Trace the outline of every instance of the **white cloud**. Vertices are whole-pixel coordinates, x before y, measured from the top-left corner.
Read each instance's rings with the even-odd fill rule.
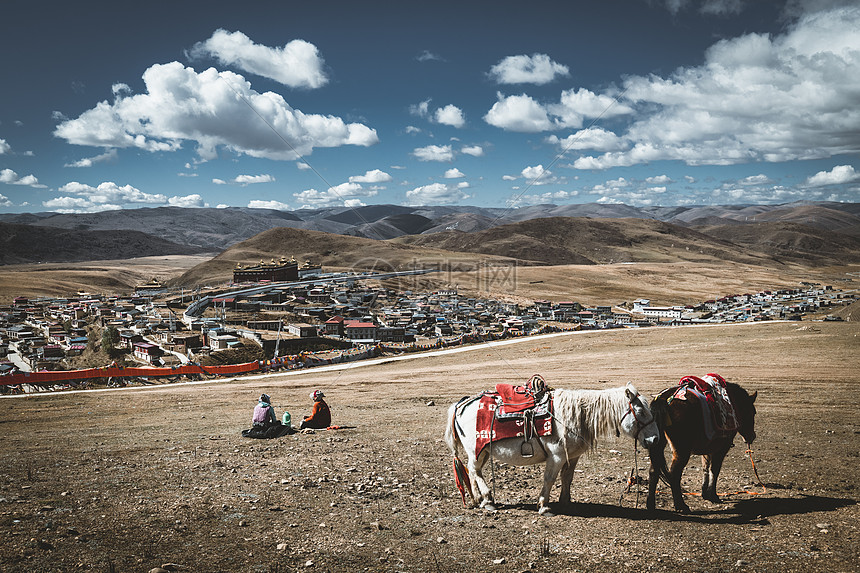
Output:
[[[274,200],[251,200],[248,204],[248,208],[259,209],[266,209],[288,211],[292,209],[288,204]]]
[[[853,166],[849,165],[839,165],[834,167],[831,171],[820,171],[806,180],[806,185],[813,187],[829,185],[835,185],[849,183],[860,179],[860,173],[856,172]]]
[[[525,94],[506,97],[498,93],[498,100],[483,118],[489,124],[507,130],[519,132],[539,132],[551,129],[555,126],[550,120],[546,110],[536,100]]]
[[[476,145],[472,146],[467,146],[460,149],[461,153],[475,157],[480,157],[484,155],[484,151],[483,147]]]
[[[624,141],[614,133],[599,127],[590,127],[579,131],[563,139],[553,135],[547,136],[547,142],[559,146],[563,151],[572,150],[582,150],[589,149],[597,151],[604,151],[619,150],[625,147]]]
[[[536,186],[549,184],[557,182],[556,178],[552,176],[552,172],[544,169],[542,165],[538,165],[536,166],[528,166],[522,170],[521,175],[524,179],[528,181],[530,185]]]
[[[266,183],[273,182],[276,180],[271,174],[262,174],[258,175],[239,175],[231,181],[242,186],[246,186],[250,184]]]
[[[517,176],[507,175],[503,175],[502,178],[502,180],[507,181],[514,181],[518,179],[518,177]]]
[[[226,204],[219,204],[215,207],[218,209],[225,209],[230,207],[230,205]]]
[[[186,196],[173,196],[168,199],[168,204],[171,206],[190,208],[195,207],[204,207],[206,206],[202,198],[199,194],[191,194]]]
[[[191,52],[192,57],[210,55],[222,64],[234,66],[241,70],[271,79],[290,87],[309,88],[319,88],[329,82],[324,71],[324,62],[317,49],[314,45],[303,40],[294,40],[279,49],[256,44],[242,32],[230,32],[220,29],[214,32],[211,38],[195,45]]]
[[[0,207],[9,207],[13,205],[13,203],[4,195],[0,194]]]
[[[338,117],[304,113],[291,107],[281,96],[272,92],[260,93],[254,91],[243,76],[227,71],[219,72],[212,67],[200,73],[177,62],[152,66],[142,74],[147,93],[125,97],[117,96],[113,103],[101,102],[75,119],[64,121],[57,126],[54,134],[74,144],[104,147],[134,147],[151,151],[173,151],[179,149],[184,141],[196,142],[198,155],[205,160],[215,158],[219,146],[237,154],[280,160],[295,160],[298,154],[309,155],[316,147],[336,147],[344,145],[370,146],[378,142],[376,131],[360,123],[347,124]]]
[[[669,176],[665,175],[652,176],[645,179],[646,183],[651,184],[664,184],[673,183],[673,180]]]
[[[541,85],[552,82],[556,77],[569,75],[568,67],[551,60],[548,55],[536,53],[530,56],[526,55],[507,56],[491,68],[489,74],[497,83],[506,84],[518,84],[527,83]]]
[[[439,161],[441,162],[453,160],[454,156],[452,146],[448,145],[444,146],[431,145],[425,147],[413,149],[412,155],[421,161]]]
[[[0,139],[0,154],[5,154],[11,151],[11,146],[4,139]]]
[[[767,184],[772,182],[769,177],[763,174],[759,174],[757,175],[749,176],[742,179],[738,181],[738,184],[746,186]]]
[[[411,114],[420,117],[426,117],[429,113],[429,105],[431,101],[429,98],[419,103],[410,105],[409,110]]]
[[[405,128],[405,133],[412,135],[416,134],[421,133],[421,129],[415,126],[410,125]]]
[[[437,109],[435,113],[435,120],[437,123],[451,126],[458,128],[462,128],[465,124],[465,118],[461,109],[456,106],[451,104]]]
[[[319,191],[315,189],[310,189],[297,193],[293,194],[298,200],[302,204],[301,208],[316,208],[341,205],[351,207],[360,206],[364,205],[362,199],[373,197],[378,194],[378,189],[365,189],[360,184],[353,182],[347,182],[330,188],[324,191]]]
[[[856,105],[860,82],[860,7],[855,5],[807,13],[780,35],[749,34],[717,42],[706,51],[704,63],[699,66],[679,69],[667,78],[655,76],[636,76],[626,79],[626,101],[641,111],[622,137],[632,143],[629,150],[579,159],[573,165],[586,169],[602,169],[659,160],[679,160],[691,165],[711,164],[724,165],[759,161],[778,162],[860,153],[860,111]]]
[[[35,188],[46,188],[47,186],[39,183],[37,178],[32,174],[21,177],[13,170],[8,168],[6,169],[0,170],[0,183],[16,185],[29,186]]]
[[[696,180],[694,177],[690,176],[686,175],[688,176],[684,176],[684,177],[687,182],[687,183],[691,184],[696,182]]]
[[[443,176],[444,178],[448,179],[463,178],[467,176],[457,168],[451,168],[453,169],[446,170]]]
[[[104,153],[88,158],[83,158],[77,161],[63,165],[66,167],[90,167],[97,163],[117,160],[117,153],[116,149],[110,149]]]
[[[151,194],[143,192],[129,184],[121,186],[114,182],[103,182],[95,187],[74,181],[64,185],[57,190],[61,193],[67,193],[78,196],[94,206],[110,204],[112,206],[128,204],[164,204],[168,202],[167,196],[160,194]]]
[[[392,181],[392,176],[384,171],[377,169],[367,171],[364,175],[349,177],[349,182],[356,183],[383,183]]]
[[[222,179],[218,178],[214,178],[213,177],[212,182],[218,185],[226,185],[229,183],[228,182]]]
[[[74,197],[64,196],[53,199],[44,201],[41,204],[52,211],[63,213],[73,213],[98,212],[116,210],[122,210],[122,205],[103,203],[94,203],[86,198],[82,197]]]
[[[296,163],[296,167],[301,171],[307,170],[311,170],[311,166],[307,163],[303,161],[299,161],[297,162]]]
[[[407,203],[410,205],[440,205],[456,203],[471,197],[458,186],[447,185],[443,183],[434,183],[427,185],[418,187],[406,192]]]
[[[524,195],[518,198],[517,204],[531,205],[553,203],[559,201],[566,201],[579,195],[578,191],[570,191],[560,190],[553,192],[548,192],[541,194]]]

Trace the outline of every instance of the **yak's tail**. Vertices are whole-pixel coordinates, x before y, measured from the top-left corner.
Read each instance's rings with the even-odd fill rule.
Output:
[[[458,455],[463,448],[457,429],[456,410],[459,403],[451,406],[448,413],[448,422],[445,433],[444,439],[453,457],[453,468],[455,484],[460,494],[464,507],[466,506],[465,497],[467,490],[474,503],[475,499],[472,489],[470,477],[467,469]]]
[[[665,457],[665,448],[667,444],[666,432],[666,428],[669,422],[668,403],[665,397],[659,395],[650,403],[650,409],[659,430],[658,440],[655,445],[649,448],[649,454],[652,466],[657,469],[659,477],[667,483],[669,479],[669,471]]]

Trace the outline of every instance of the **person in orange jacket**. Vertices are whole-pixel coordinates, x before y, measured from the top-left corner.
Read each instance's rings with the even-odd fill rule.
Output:
[[[324,400],[324,393],[320,390],[315,390],[310,394],[310,398],[314,401],[312,411],[309,416],[305,416],[300,426],[300,430],[308,428],[315,429],[323,429],[328,428],[331,424],[331,413],[328,405]]]

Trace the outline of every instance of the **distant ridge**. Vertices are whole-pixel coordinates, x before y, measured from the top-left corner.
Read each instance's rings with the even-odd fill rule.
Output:
[[[159,255],[192,254],[200,253],[203,249],[176,244],[158,237],[137,231],[118,230],[104,231],[90,231],[72,230],[41,226],[14,224],[0,222],[0,265],[42,262],[73,262],[110,259],[123,259]]]
[[[64,214],[52,213],[0,214],[0,222],[80,230],[130,230],[148,233],[178,244],[220,251],[269,229],[287,227],[383,240],[412,235],[426,235],[453,230],[470,233],[488,230],[493,227],[532,220],[566,217],[595,219],[627,219],[650,220],[686,227],[700,228],[725,224],[737,225],[756,225],[763,222],[788,222],[860,237],[860,203],[796,202],[778,205],[663,206],[635,207],[619,204],[536,205],[512,209],[465,206],[428,206],[372,205],[353,208],[337,207],[289,211],[232,207],[223,209],[166,207],[133,209],[81,214]],[[592,260],[591,254],[579,251],[579,256]]]

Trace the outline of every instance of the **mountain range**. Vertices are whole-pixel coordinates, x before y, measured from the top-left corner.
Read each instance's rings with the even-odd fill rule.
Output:
[[[860,263],[860,203],[800,202],[777,205],[673,206],[634,207],[622,204],[537,205],[513,209],[458,206],[420,206],[378,205],[285,211],[231,207],[226,209],[163,207],[81,214],[36,213],[0,214],[1,263],[49,261],[74,261],[165,254],[219,252],[219,274],[236,264],[271,256],[294,255],[337,266],[353,266],[356,254],[373,249],[374,257],[401,261],[402,257],[391,257],[392,249],[420,257],[441,252],[472,253],[519,260],[526,264],[588,264],[612,262],[651,262],[718,259],[754,263],[761,260],[823,264]],[[345,245],[338,236],[378,241]]]

